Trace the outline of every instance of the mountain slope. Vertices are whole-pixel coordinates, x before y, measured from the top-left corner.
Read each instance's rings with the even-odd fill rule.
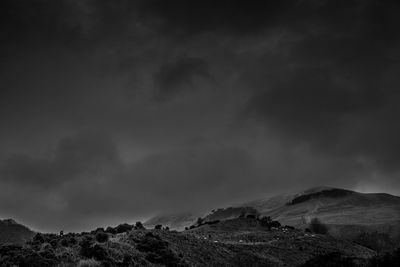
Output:
[[[209,215],[193,214],[188,213],[155,217],[146,222],[147,225],[154,225],[158,224],[167,225],[172,229],[182,230],[185,226],[189,226],[195,223],[197,217],[202,216],[206,221],[214,219],[223,220],[231,219],[238,216],[242,213],[241,208],[246,213],[245,209],[252,207],[259,211],[262,216],[270,216],[274,219],[279,221],[284,225],[290,225],[298,227],[307,227],[312,218],[319,218],[323,223],[333,225],[337,228],[342,228],[350,226],[355,226],[371,230],[378,230],[399,235],[400,233],[400,223],[400,197],[382,193],[368,193],[368,194],[342,189],[322,186],[313,188],[294,194],[283,194],[268,198],[256,200],[242,204],[238,207],[214,210]]]
[[[35,234],[36,233],[32,231],[28,228],[18,223],[11,219],[7,219],[3,220],[0,220],[0,244],[6,244],[4,243],[15,244],[22,244],[31,239]]]
[[[312,218],[317,217],[327,224],[358,225],[373,225],[391,223],[400,221],[400,197],[393,196],[388,194],[378,193],[370,193],[366,194],[353,191],[335,188],[325,188],[321,190],[309,190],[293,196],[290,201],[284,204],[282,203],[273,209],[259,209],[261,213],[269,216],[280,221],[285,224],[289,224],[295,226],[303,226],[309,223]]]

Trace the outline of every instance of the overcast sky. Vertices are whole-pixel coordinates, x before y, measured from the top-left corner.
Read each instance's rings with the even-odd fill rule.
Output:
[[[107,1],[103,0],[1,0],[0,8],[0,218],[11,217],[35,229],[47,231],[79,231],[136,220],[153,214],[189,210],[208,210],[225,205],[319,185],[328,185],[370,192],[382,191],[400,195],[400,59],[399,12],[397,1],[365,0],[294,0],[290,1],[180,0]]]

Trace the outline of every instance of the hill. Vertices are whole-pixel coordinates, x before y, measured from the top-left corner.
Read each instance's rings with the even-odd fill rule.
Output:
[[[35,234],[36,233],[32,231],[28,228],[27,227],[20,224],[11,219],[7,219],[3,220],[0,220],[0,244],[22,244],[31,239]]]
[[[151,225],[161,224],[170,226],[171,229],[176,229],[181,230],[186,226],[194,225],[197,217],[202,217],[204,221],[221,220],[225,220],[239,217],[242,213],[246,214],[252,208],[256,209],[262,216],[270,216],[274,219],[279,221],[283,224],[303,228],[307,228],[312,218],[319,218],[323,223],[331,225],[332,234],[341,235],[344,230],[346,236],[349,228],[353,234],[364,230],[373,231],[382,231],[395,236],[400,235],[400,197],[382,193],[361,193],[349,190],[342,189],[323,186],[313,188],[294,194],[283,194],[268,198],[256,200],[244,203],[236,207],[230,207],[223,209],[217,209],[206,215],[198,214],[182,214],[162,216],[158,216],[145,223]],[[359,231],[354,232],[354,229],[359,229]]]
[[[370,259],[375,257],[376,253],[369,249],[351,242],[337,240],[328,236],[307,233],[300,229],[278,227],[270,230],[260,224],[260,221],[254,218],[238,218],[213,224],[206,224],[183,232],[171,231],[166,229],[148,230],[141,227],[124,224],[114,228],[98,229],[89,233],[70,233],[62,236],[53,234],[37,234],[32,241],[23,246],[7,245],[0,246],[0,266],[6,266],[130,266],[300,266],[321,256],[328,256],[333,253],[353,264],[367,264]]]

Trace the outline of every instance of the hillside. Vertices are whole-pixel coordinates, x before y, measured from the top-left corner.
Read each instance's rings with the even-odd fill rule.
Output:
[[[259,220],[252,218],[238,218],[209,225],[203,225],[187,231],[180,232],[163,229],[155,230],[146,230],[136,224],[136,227],[126,224],[114,228],[98,229],[89,233],[72,233],[61,236],[52,234],[39,234],[24,246],[0,246],[0,266],[10,266],[79,266],[300,266],[317,257],[334,254],[353,263],[364,265],[377,254],[369,249],[348,241],[340,241],[328,236],[307,233],[299,229],[277,228],[270,230],[260,225]]]
[[[35,233],[28,228],[18,223],[11,219],[7,219],[3,220],[0,220],[0,244],[22,244],[31,239],[35,234]]]
[[[270,216],[286,225],[296,226],[302,228],[307,228],[312,218],[318,218],[326,224],[330,224],[333,234],[340,234],[342,230],[353,226],[353,231],[355,226],[363,230],[378,231],[383,231],[397,236],[400,232],[400,197],[390,195],[381,193],[361,193],[349,190],[329,187],[324,187],[313,188],[294,194],[283,194],[268,198],[247,202],[238,207],[232,207],[214,210],[210,213],[206,215],[196,214],[190,214],[190,216],[176,215],[161,216],[150,220],[151,225],[161,224],[170,226],[171,228],[180,230],[195,223],[197,217],[202,217],[205,221],[220,220],[225,220],[239,217],[241,213],[247,213],[246,209],[253,208],[260,212],[262,216]]]

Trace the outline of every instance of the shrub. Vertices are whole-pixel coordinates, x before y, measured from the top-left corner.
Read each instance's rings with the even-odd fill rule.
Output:
[[[156,225],[155,225],[154,229],[157,230],[161,230],[162,229],[162,225],[160,224]]]
[[[145,228],[141,222],[139,221],[135,223],[135,229],[145,229]]]
[[[115,230],[116,230],[117,233],[122,233],[131,231],[133,228],[133,226],[126,223],[122,224],[121,224],[117,226]]]
[[[93,259],[83,259],[78,262],[77,267],[94,267],[101,266],[101,263]]]
[[[326,225],[321,222],[318,218],[313,218],[310,223],[310,227],[311,231],[317,234],[326,234],[328,233],[328,229]]]
[[[295,230],[295,227],[287,225],[286,225],[283,227],[289,230]]]
[[[268,228],[270,230],[272,227],[277,228],[281,227],[281,224],[277,221],[272,221],[271,217],[267,216],[260,218],[260,220],[259,221],[261,226],[264,227]]]
[[[107,242],[109,238],[108,234],[104,232],[98,232],[96,235],[96,241],[101,242],[99,243]]]
[[[260,224],[262,227],[266,227],[270,228],[270,224],[272,221],[271,217],[267,216],[263,216],[265,217],[261,217],[260,220]]]
[[[33,238],[33,242],[38,243],[42,243],[46,240],[44,240],[44,237],[41,233],[37,233]]]
[[[168,266],[179,266],[180,260],[178,256],[168,247],[168,242],[164,241],[160,237],[149,232],[140,240],[137,245],[137,249],[142,252],[146,253],[146,259],[151,262],[157,264]]]
[[[69,246],[69,244],[68,240],[64,238],[65,239],[62,239],[60,243],[62,245],[60,246],[67,247]]]
[[[282,226],[281,225],[279,221],[273,221],[270,223],[270,227],[278,228]]]
[[[107,227],[105,231],[106,232],[112,234],[116,234],[117,233],[116,229],[115,229],[112,227]]]
[[[80,253],[83,257],[90,258],[91,258],[91,248],[93,244],[93,240],[90,238],[86,237],[79,243],[80,247]]]

